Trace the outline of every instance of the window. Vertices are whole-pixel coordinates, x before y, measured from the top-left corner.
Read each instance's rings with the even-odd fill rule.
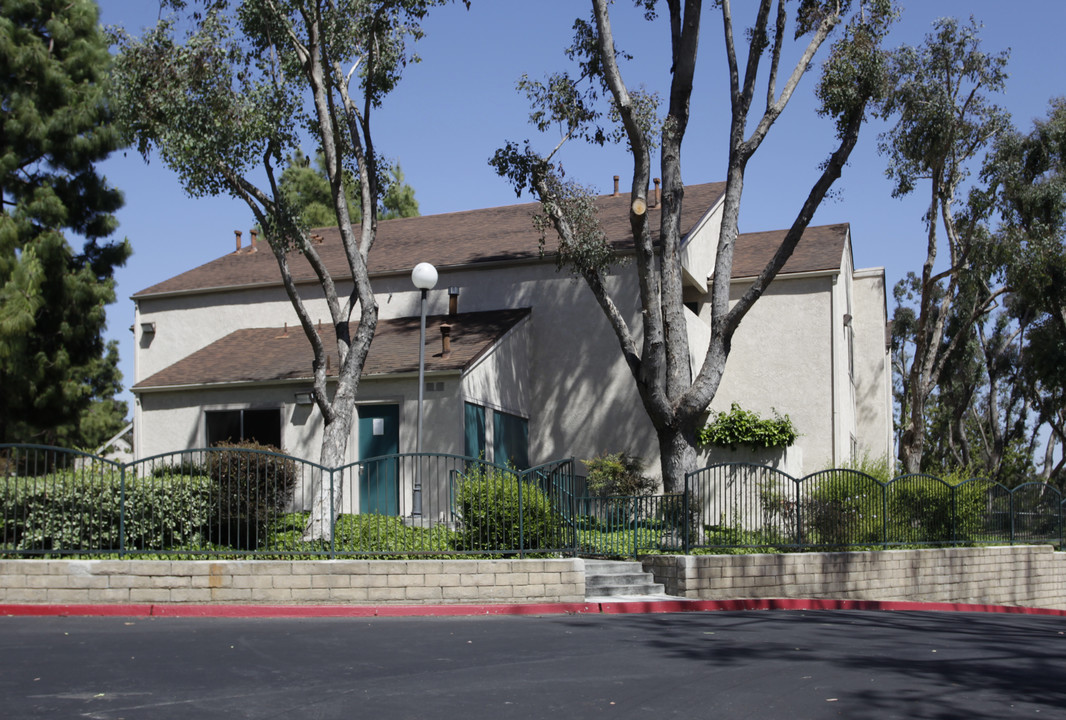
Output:
[[[493,411],[493,462],[497,464],[506,464],[522,470],[529,468],[528,443],[528,421],[523,418],[498,411]]]
[[[485,457],[486,441],[485,408],[465,402],[464,411],[464,420],[465,456],[479,458]]]
[[[281,448],[281,413],[279,409],[258,410],[242,409],[243,410],[205,411],[205,437],[207,446],[213,446],[221,442],[236,442],[252,440],[260,444]]]
[[[467,402],[464,407],[464,450],[466,455],[470,457],[484,458],[496,464],[513,466],[518,469],[527,469],[529,465],[528,436],[528,420],[518,416],[472,404]],[[490,424],[486,415],[491,413],[492,419]],[[491,447],[491,456],[487,453]]]

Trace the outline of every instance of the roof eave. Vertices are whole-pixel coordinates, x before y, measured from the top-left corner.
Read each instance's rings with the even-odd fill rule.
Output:
[[[837,276],[841,273],[840,267],[827,269],[797,272],[792,273],[786,272],[780,272],[775,276],[774,281],[785,279],[796,279]],[[732,277],[730,283],[745,282],[750,282],[758,278],[758,275],[749,275]]]
[[[130,389],[135,395],[171,392],[187,392],[191,390],[202,390],[231,389],[245,387],[281,386],[294,385],[304,385],[313,381],[312,376],[267,380],[250,380],[179,384],[160,386],[140,387],[134,386]],[[393,379],[417,378],[419,373],[415,371],[375,373],[361,375],[360,380]],[[432,370],[426,369],[425,377],[436,377],[463,374],[463,368],[447,368],[449,369]],[[337,376],[328,376],[325,382],[334,384],[337,380]]]

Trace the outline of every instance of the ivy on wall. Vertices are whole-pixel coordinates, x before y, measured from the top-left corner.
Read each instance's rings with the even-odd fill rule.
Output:
[[[742,409],[737,403],[733,403],[729,412],[712,413],[711,420],[698,434],[698,442],[701,447],[726,447],[736,451],[740,445],[756,450],[766,448],[784,448],[792,446],[798,437],[798,433],[788,415],[780,416],[774,409],[772,418],[762,418],[758,413]]]

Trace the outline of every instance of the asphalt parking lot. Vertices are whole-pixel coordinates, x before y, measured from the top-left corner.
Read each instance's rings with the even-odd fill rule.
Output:
[[[4,718],[187,719],[192,718],[649,718],[949,718],[1066,717],[1066,617],[970,613],[842,611],[751,611],[644,615],[593,615],[525,617],[234,619],[230,618],[0,617],[0,713]]]

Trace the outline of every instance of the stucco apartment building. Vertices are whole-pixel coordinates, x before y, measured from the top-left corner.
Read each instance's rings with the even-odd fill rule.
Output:
[[[358,419],[348,450],[351,461],[389,452],[415,451],[418,384],[419,293],[409,275],[417,262],[431,262],[439,272],[438,285],[429,292],[423,450],[476,456],[523,465],[621,450],[640,455],[657,471],[657,443],[611,329],[585,283],[557,270],[554,257],[542,254],[531,219],[538,205],[517,205],[381,222],[369,263],[380,308],[379,324],[359,389]],[[272,252],[253,243],[136,293],[135,446],[139,458],[243,436],[278,445],[291,454],[317,461],[322,419],[309,399],[312,352],[283,289]],[[780,275],[737,330],[721,389],[710,409],[728,409],[732,401],[757,412],[789,414],[801,435],[786,469],[795,473],[843,462],[864,451],[877,456],[891,451],[892,413],[886,330],[886,291],[883,269],[854,270],[849,225],[810,227]],[[683,219],[686,295],[694,368],[699,366],[708,339],[709,285],[721,219],[723,182],[686,187]],[[599,216],[621,259],[608,280],[613,296],[633,328],[640,329],[635,264],[623,262],[632,245],[626,196],[610,195],[597,198]],[[745,234],[738,238],[733,271],[734,296],[738,298],[784,238],[784,231]],[[308,263],[296,256],[291,266],[313,316],[330,319]],[[320,254],[338,279],[346,267],[336,229],[319,229]],[[450,326],[450,353],[443,353],[441,325]],[[659,207],[650,207],[650,226],[658,228]]]

